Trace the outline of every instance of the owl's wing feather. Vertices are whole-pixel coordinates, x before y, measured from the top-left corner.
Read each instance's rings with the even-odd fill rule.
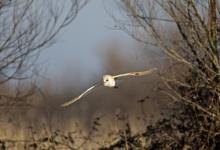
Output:
[[[133,72],[122,74],[117,75],[113,76],[115,79],[122,77],[129,76],[142,76],[147,75],[157,70],[157,68],[152,68],[154,69],[151,69],[139,72]]]
[[[84,96],[90,92],[95,88],[103,84],[100,82],[99,82],[97,83],[93,86],[85,90],[83,93],[71,100],[62,104],[61,107],[66,107],[74,103]]]

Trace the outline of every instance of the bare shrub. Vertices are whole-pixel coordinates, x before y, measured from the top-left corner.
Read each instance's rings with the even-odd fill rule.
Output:
[[[52,44],[55,37],[61,30],[73,21],[77,14],[80,9],[86,4],[86,0],[81,1],[75,0],[67,0],[63,1],[53,0],[40,0],[36,1],[32,0],[2,0],[0,4],[0,73],[0,86],[5,87],[10,82],[10,86],[11,92],[2,90],[0,92],[0,104],[2,108],[5,105],[9,105],[24,101],[25,102],[25,98],[36,92],[36,88],[37,84],[35,77],[39,74],[39,70],[36,69],[35,63],[42,49]],[[20,82],[25,80],[29,80],[32,85],[26,94],[22,92]],[[14,89],[18,91],[13,92]],[[24,90],[27,91],[27,88]]]
[[[148,127],[146,133],[137,137],[144,137],[146,141],[151,140],[150,144],[146,149],[218,149],[219,141],[220,118],[219,109],[220,88],[219,85],[220,72],[219,49],[218,45],[219,41],[219,34],[218,27],[219,21],[218,0],[212,0],[197,1],[189,0],[149,0],[145,1],[127,0],[118,0],[119,7],[124,9],[123,15],[129,17],[126,22],[114,18],[118,24],[117,28],[125,31],[135,39],[146,44],[160,48],[174,64],[179,64],[184,68],[183,73],[179,72],[175,72],[179,78],[172,76],[168,76],[160,74],[165,86],[159,90],[171,99],[175,105],[173,115],[165,119],[160,121],[157,125]],[[128,142],[128,149],[133,147],[129,145],[135,143],[136,136],[129,136],[132,140]],[[173,35],[169,34],[170,28],[175,31]],[[143,33],[147,34],[147,38],[143,38]],[[124,143],[119,145],[126,148]],[[123,139],[119,141],[124,142]]]

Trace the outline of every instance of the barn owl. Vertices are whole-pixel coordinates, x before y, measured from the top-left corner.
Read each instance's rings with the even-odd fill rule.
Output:
[[[95,88],[99,86],[103,86],[111,88],[116,88],[117,86],[116,87],[116,82],[119,78],[129,76],[142,76],[147,75],[158,69],[156,68],[152,68],[154,69],[151,69],[139,72],[133,72],[127,73],[116,75],[104,75],[102,81],[99,82],[94,85],[83,92],[83,93],[69,101],[62,104],[61,107],[66,107],[74,103],[80,99]]]

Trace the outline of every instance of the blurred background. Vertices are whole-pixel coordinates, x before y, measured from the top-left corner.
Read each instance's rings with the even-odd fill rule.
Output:
[[[43,149],[122,149],[219,149],[219,117],[220,80],[219,75],[220,62],[218,42],[220,9],[219,0],[206,0],[202,1],[180,0],[91,0],[0,0],[0,7],[0,132],[0,149],[26,149],[30,150]],[[67,107],[60,107],[63,103],[71,100],[101,80],[103,76],[107,74],[114,75],[151,69],[156,68],[158,70],[146,76],[136,77],[125,77],[117,82],[117,88],[110,88],[102,86],[96,88],[73,104]]]
[[[59,100],[53,99],[49,99],[49,107],[56,101],[56,106],[74,97],[79,94],[85,89],[102,79],[103,74],[117,74],[134,71],[139,71],[151,68],[155,65],[152,57],[155,53],[151,53],[144,46],[137,42],[121,30],[114,29],[115,23],[114,21],[108,13],[105,6],[108,5],[108,8],[114,9],[114,7],[109,5],[109,2],[100,0],[96,1],[90,1],[80,12],[74,22],[65,29],[58,37],[55,44],[41,53],[39,63],[44,65],[46,69],[43,75],[55,94],[54,97],[63,97]],[[79,118],[85,121],[90,121],[96,113],[105,112],[105,111],[114,113],[115,110],[122,109],[127,112],[136,110],[134,108],[130,108],[139,100],[143,98],[147,95],[146,91],[151,91],[152,89],[147,90],[152,83],[146,81],[147,78],[126,79],[120,82],[119,89],[110,89],[102,87],[98,88],[73,105],[64,109],[63,111],[65,118]],[[87,126],[90,122],[85,122]]]
[[[58,34],[53,42],[54,44],[42,50],[36,62],[36,65],[40,71],[38,75],[37,82],[39,88],[39,92],[30,98],[32,106],[13,109],[2,118],[2,123],[1,127],[6,137],[10,136],[15,137],[25,134],[26,127],[42,128],[43,123],[50,131],[60,128],[68,130],[72,129],[76,121],[85,131],[90,128],[95,117],[103,117],[110,120],[119,114],[129,118],[130,122],[134,125],[134,129],[140,130],[140,123],[134,120],[138,119],[139,114],[143,114],[139,101],[145,99],[144,110],[146,114],[145,118],[156,118],[160,116],[162,103],[159,109],[158,100],[161,95],[151,95],[159,83],[158,77],[154,75],[150,75],[146,77],[134,78],[126,78],[119,83],[119,89],[112,89],[104,87],[99,87],[76,103],[66,108],[60,108],[60,104],[70,100],[95,83],[101,80],[104,74],[110,74],[114,75],[129,72],[146,70],[155,67],[161,66],[163,59],[156,60],[161,53],[156,49],[137,42],[126,33],[120,30],[117,30],[117,26],[109,11],[114,12],[114,16],[121,14],[112,2],[100,0],[92,0],[80,11],[74,21]],[[20,127],[19,133],[13,131]],[[30,88],[24,84],[21,87]],[[110,125],[107,120],[104,125]]]

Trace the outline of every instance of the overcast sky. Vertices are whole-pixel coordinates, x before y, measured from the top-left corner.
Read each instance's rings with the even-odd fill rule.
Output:
[[[104,43],[111,40],[116,39],[122,43],[125,43],[132,39],[122,31],[118,31],[109,29],[108,27],[113,27],[115,23],[109,15],[104,8],[103,4],[103,0],[91,0],[79,13],[75,20],[57,36],[55,44],[42,52],[39,62],[43,64],[43,68],[46,68],[46,76],[53,79],[63,75],[64,72],[68,70],[70,74],[77,72],[84,74],[86,79],[87,73],[91,72],[95,74],[101,70],[102,63],[97,55],[97,48]]]

